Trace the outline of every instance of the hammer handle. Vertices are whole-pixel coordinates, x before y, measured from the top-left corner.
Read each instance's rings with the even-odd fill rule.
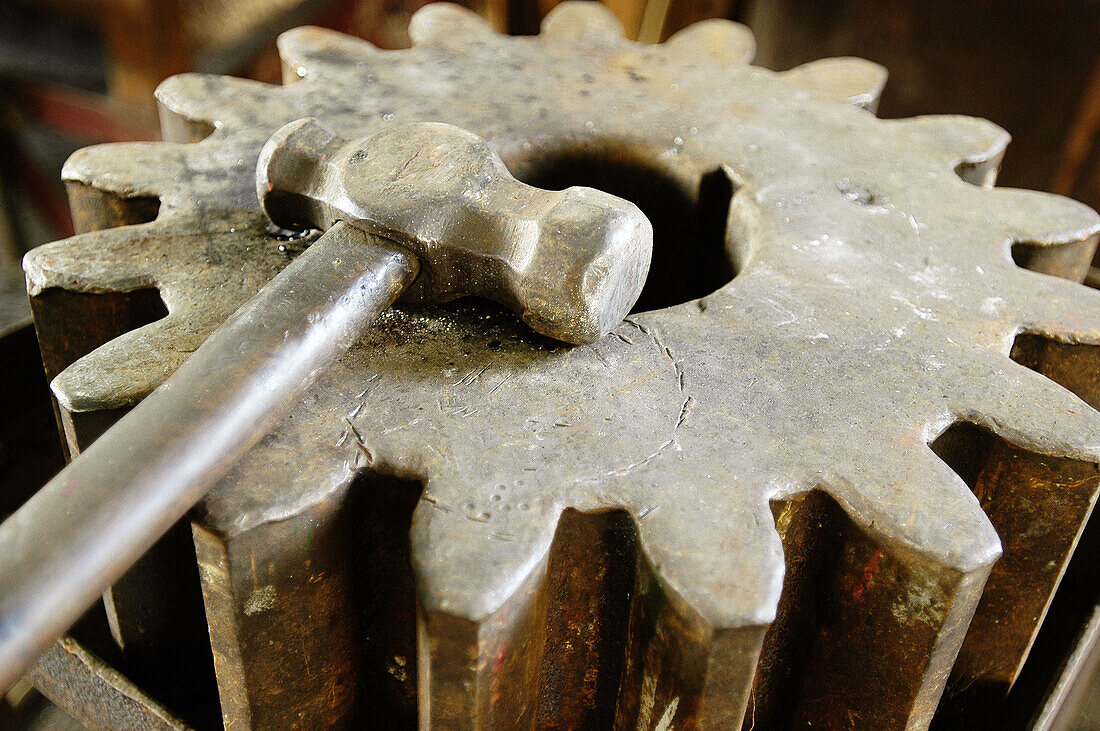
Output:
[[[275,424],[323,370],[341,356],[416,277],[417,259],[399,246],[344,223],[336,224],[241,308],[167,380],[63,470],[0,527],[0,693],[11,687],[45,649],[243,457]]]

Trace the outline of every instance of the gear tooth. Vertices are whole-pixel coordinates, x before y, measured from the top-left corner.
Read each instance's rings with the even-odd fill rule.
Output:
[[[193,207],[196,203],[195,179],[211,169],[226,180],[245,176],[251,181],[254,164],[229,147],[211,141],[200,145],[189,143],[111,143],[78,150],[67,161],[61,174],[68,188],[78,230],[85,231],[116,225],[143,223],[170,210]],[[114,201],[107,205],[85,195],[88,189],[120,199],[123,205],[129,199],[156,199],[160,204],[144,206],[144,210],[152,209],[152,214],[143,218],[123,215],[116,221],[99,221],[106,208],[119,208],[120,201]],[[233,198],[219,199],[218,191],[212,190],[202,197],[208,205],[237,205],[254,201],[256,197],[247,198],[226,185]],[[80,219],[93,220],[88,226]]]
[[[625,30],[620,20],[601,3],[571,1],[567,0],[554,7],[543,20],[540,29],[540,36],[556,41],[584,39],[588,41],[595,39],[620,40],[625,37]]]
[[[410,20],[408,27],[409,36],[414,46],[463,46],[473,39],[499,36],[490,23],[479,15],[461,6],[447,2],[440,2],[426,5],[414,13]]]
[[[980,195],[986,202],[984,209],[993,229],[999,223],[999,230],[1014,244],[1024,244],[1043,247],[1082,243],[1100,233],[1100,216],[1088,206],[1073,199],[1053,194],[1030,190],[1003,188],[994,188]]]
[[[711,19],[695,23],[679,31],[667,39],[662,46],[666,50],[687,56],[705,56],[724,64],[747,64],[752,61],[756,51],[756,42],[752,32],[746,25],[723,19]]]
[[[282,64],[282,75],[284,86],[294,83],[308,76],[329,75],[332,71],[344,69],[358,61],[375,55],[377,49],[368,42],[331,30],[314,26],[303,26],[286,31],[277,38],[277,47]]]
[[[170,327],[180,321],[178,314],[170,316],[127,333],[101,346],[74,362],[58,375],[51,386],[59,402],[71,411],[83,412],[132,406],[150,392],[186,358],[187,352],[174,357],[176,349],[197,338],[200,343],[207,331],[196,334],[194,323],[182,323],[177,327]],[[150,261],[157,259],[146,244],[163,227],[159,222],[86,233],[36,248],[25,256],[23,264],[29,293],[33,297],[53,287],[74,292],[130,292],[157,286],[157,273],[150,268]]]
[[[107,143],[79,149],[68,158],[62,169],[62,179],[67,183],[79,183],[125,198],[141,196],[160,196],[164,191],[164,180],[178,180],[187,167],[183,158],[187,152],[185,146],[166,143],[140,143]]]
[[[640,646],[630,644],[620,687],[620,708],[641,710],[635,718],[626,711],[626,727],[651,728],[657,719],[673,720],[677,706],[694,709],[700,728],[740,728],[767,628],[774,621],[782,590],[784,567],[781,542],[766,502],[756,505],[731,501],[729,491],[711,483],[684,484],[684,475],[655,475],[658,485],[676,485],[676,491],[657,493],[643,511],[634,511],[642,557],[631,624],[654,628]],[[720,673],[700,673],[699,667],[721,668]]]
[[[411,535],[413,572],[417,596],[418,664],[424,671],[418,677],[423,724],[430,727],[515,727],[517,714],[498,710],[507,703],[483,703],[489,689],[515,703],[537,703],[539,674],[523,671],[544,640],[545,619],[538,596],[545,591],[549,553],[560,511],[534,505],[519,525],[511,525],[498,514],[468,512],[461,500],[477,490],[479,483],[447,481],[461,492],[432,486],[440,481],[431,477],[413,516]]]
[[[132,407],[154,390],[189,357],[205,338],[207,331],[198,332],[192,323],[177,313],[173,313],[164,318],[121,335],[74,362],[55,378],[51,387],[60,404],[70,411],[83,412]]]
[[[155,224],[110,229],[77,235],[63,240],[39,246],[26,254],[23,261],[29,294],[35,296],[50,288],[61,288],[77,292],[128,291],[154,286],[155,281],[146,264],[149,252],[142,244],[148,237]]]
[[[853,460],[854,464],[835,481],[826,481],[823,488],[839,502],[857,525],[878,535],[888,542],[906,547],[917,554],[946,568],[966,574],[987,570],[1001,554],[1000,540],[973,493],[963,480],[938,458],[918,435],[906,435],[882,443],[877,458],[869,461],[863,454]],[[901,523],[898,516],[908,516]]]
[[[819,98],[845,103],[875,111],[887,79],[887,70],[878,64],[857,57],[837,57],[823,59],[803,64],[782,74],[787,81]]]
[[[440,486],[441,479],[429,479],[425,492],[431,499],[422,498],[414,513],[412,532],[412,559],[419,598],[426,610],[477,622],[485,620],[507,602],[534,573],[544,567],[560,513],[556,507],[531,504],[530,511],[522,513],[522,519],[507,520],[508,515],[516,517],[516,511],[506,514],[463,508],[464,501],[477,492],[457,479],[453,490]]]
[[[173,141],[189,141],[195,136],[189,132],[184,140],[180,140],[179,129],[193,130],[197,125],[213,131],[227,125],[242,128],[253,127],[255,110],[263,108],[272,91],[278,87],[260,82],[232,77],[209,74],[186,73],[170,77],[158,86],[155,93],[159,106],[162,131],[165,139]]]
[[[1064,279],[1023,270],[1016,272],[1023,280],[1012,290],[1016,298],[1013,309],[1018,313],[1017,323],[1026,332],[1046,337],[1056,341],[1100,345],[1100,292],[1089,287]]]
[[[770,513],[765,505],[756,507],[731,505],[729,491],[681,502],[668,498],[650,505],[636,519],[641,547],[662,583],[673,589],[681,600],[713,630],[767,625],[773,620],[781,592],[783,572],[782,548]],[[709,504],[711,509],[699,507]]]
[[[171,314],[165,318],[125,334],[100,347],[72,365],[62,381],[64,397],[79,411],[133,404],[166,379],[203,340],[285,264],[284,256],[256,245],[247,261],[235,254],[252,238],[253,245],[263,241],[263,225],[254,214],[225,221],[230,231],[202,229],[202,219],[175,215],[152,222],[82,234],[34,249],[23,258],[29,293],[34,297],[52,287],[80,293],[127,292],[156,287]],[[209,251],[225,255],[226,264],[210,265]],[[186,259],[170,252],[192,252]]]
[[[982,377],[969,380],[972,386],[960,395],[956,416],[961,420],[984,427],[1016,446],[1025,450],[1050,456],[1069,457],[1090,462],[1100,462],[1100,413],[1067,389],[1042,375],[1003,356],[994,356]]]
[[[919,140],[928,155],[943,159],[944,164],[954,169],[966,182],[985,188],[992,187],[1004,152],[1011,138],[1003,128],[985,119],[962,115],[930,115],[898,120],[889,120],[888,124],[903,132],[908,139]]]

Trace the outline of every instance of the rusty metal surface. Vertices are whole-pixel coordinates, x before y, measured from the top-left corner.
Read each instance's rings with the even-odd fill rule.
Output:
[[[265,234],[250,179],[261,144],[275,127],[308,115],[347,138],[408,121],[446,121],[480,134],[520,180],[552,187],[598,180],[611,193],[652,188],[661,194],[638,204],[654,222],[658,250],[641,311],[597,344],[567,348],[529,333],[510,315],[480,301],[392,311],[213,492],[192,516],[224,716],[231,727],[350,722],[358,714],[384,711],[408,723],[552,726],[556,715],[610,714],[623,727],[751,726],[757,719],[875,727],[923,727],[932,717],[961,647],[994,654],[995,668],[966,663],[955,670],[955,694],[1010,683],[1095,496],[1100,416],[1075,394],[1009,357],[1021,331],[1061,343],[1094,374],[1100,335],[1099,295],[1050,274],[1079,276],[1100,228],[1095,213],[1065,198],[990,187],[1008,135],[988,122],[952,116],[880,121],[869,112],[885,79],[881,68],[853,59],[825,60],[780,74],[748,66],[753,44],[744,27],[720,22],[698,24],[656,47],[629,43],[597,4],[564,4],[548,17],[538,38],[504,38],[459,9],[434,4],[414,16],[411,50],[386,52],[320,29],[298,29],[280,39],[288,86],[276,87],[217,77],[177,76],[159,89],[167,143],[90,148],[65,168],[71,187],[87,192],[88,221],[119,223],[93,195],[161,200],[155,221],[81,235],[34,252],[25,263],[43,336],[64,355],[67,328],[56,315],[79,293],[159,289],[169,314],[75,359],[58,356],[54,392],[75,423],[142,398],[231,311],[286,262],[285,244]],[[1014,568],[1035,559],[1028,529],[985,514],[981,500],[1001,493],[1058,502],[1065,510],[1037,587]],[[961,422],[1039,462],[1034,480],[1002,487],[995,467],[1014,458],[986,450],[981,470],[951,469],[929,445]],[[584,652],[590,673],[553,673],[559,638],[605,625],[612,642]],[[577,570],[557,532],[584,535],[608,571]],[[1060,460],[1076,463],[1072,500],[1042,468]],[[591,522],[622,514],[625,528],[558,521],[569,507]],[[1019,622],[1003,633],[994,619],[1016,603]],[[715,209],[724,253],[707,248]],[[567,597],[598,596],[588,617]],[[975,609],[982,637],[964,642]]]

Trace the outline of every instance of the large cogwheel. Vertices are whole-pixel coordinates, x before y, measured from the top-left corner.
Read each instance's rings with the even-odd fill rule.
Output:
[[[54,392],[69,422],[132,404],[156,387],[221,321],[285,264],[295,245],[269,235],[252,185],[258,151],[272,130],[307,115],[349,139],[409,121],[446,121],[482,135],[521,180],[545,185],[594,182],[620,193],[638,189],[660,237],[646,310],[591,347],[563,347],[533,336],[509,314],[481,301],[391,312],[192,515],[226,722],[338,721],[367,706],[402,710],[441,727],[476,721],[498,726],[609,721],[642,728],[773,726],[798,721],[916,728],[928,724],[953,670],[960,689],[1011,684],[1096,494],[1100,415],[1075,394],[1009,356],[1022,333],[1041,343],[1100,345],[1100,296],[1072,282],[1018,267],[1013,251],[1054,272],[1087,255],[1100,226],[1096,213],[1065,198],[992,186],[1008,136],[992,123],[956,115],[882,121],[870,111],[885,80],[883,69],[857,59],[829,59],[779,74],[748,65],[754,42],[745,27],[724,21],[701,22],[656,47],[629,42],[612,16],[595,3],[565,3],[548,16],[538,37],[505,38],[459,7],[432,4],[415,14],[409,50],[383,52],[337,33],[306,27],[281,36],[285,87],[202,74],[172,77],[158,89],[166,143],[105,145],[77,153],[65,167],[83,234],[33,251],[25,264],[48,359],[65,293],[159,290],[168,314],[74,359],[56,350]],[[963,479],[929,445],[961,422],[1017,458],[1079,468],[1084,476],[1030,496],[1033,505],[1057,504],[1062,523],[1032,521],[1055,555],[1042,561],[989,519],[1007,490],[990,468]],[[410,529],[418,634],[398,580],[359,590],[338,517],[357,492],[387,490],[387,475],[423,484]],[[584,519],[569,510],[624,518],[614,565],[631,576],[618,599],[624,611],[595,607],[611,589],[583,559]],[[717,206],[723,248],[709,252],[709,214]],[[1027,592],[1018,588],[1020,563],[1031,565]],[[387,607],[356,623],[365,603]]]

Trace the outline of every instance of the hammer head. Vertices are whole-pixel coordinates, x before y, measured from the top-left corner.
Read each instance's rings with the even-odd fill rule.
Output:
[[[542,190],[517,181],[480,137],[449,124],[415,123],[390,127],[372,136],[349,142],[338,137],[311,118],[288,123],[268,140],[261,153],[256,177],[260,203],[273,222],[287,228],[310,225],[325,229],[340,219],[410,249],[419,259],[421,273],[402,299],[414,302],[440,302],[471,294],[492,299],[516,311],[527,324],[542,334],[571,343],[594,342],[622,321],[638,298],[647,275],[652,249],[652,226],[634,204],[593,188],[574,187],[561,191]]]

